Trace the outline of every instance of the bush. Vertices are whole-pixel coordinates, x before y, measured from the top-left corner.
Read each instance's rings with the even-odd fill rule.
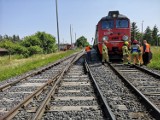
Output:
[[[22,56],[27,57],[34,54],[49,53],[55,52],[57,48],[56,43],[55,37],[50,34],[48,34],[44,32],[39,32],[35,33],[36,34],[30,36],[26,36],[23,40],[24,41],[18,42],[16,43],[10,40],[9,37],[5,36],[3,40],[1,40],[0,45],[0,47],[8,49],[8,50],[10,53],[11,54],[15,54],[24,55]],[[14,37],[15,39],[15,36]]]
[[[38,46],[31,46],[27,49],[29,50],[29,55],[38,54],[42,54],[43,53],[43,49]]]
[[[151,63],[146,66],[148,67],[160,70],[160,54],[159,50],[160,52],[160,47],[151,46],[151,50],[153,55],[152,58]]]
[[[40,46],[43,50],[43,52],[48,54],[49,53],[55,52],[56,46],[55,48],[56,42],[55,37],[50,34],[48,34],[44,32],[38,32],[34,35],[40,40],[41,44]]]
[[[17,43],[13,43],[12,41],[7,40],[5,41],[4,41],[0,43],[0,47],[8,49],[9,53],[12,54],[18,54],[23,56],[24,57],[28,57],[29,56],[29,52],[27,48],[23,46],[21,46],[21,45]]]
[[[35,36],[33,34],[32,36],[28,36],[24,38],[25,39],[21,42],[21,46],[22,45],[26,47],[35,46],[40,46],[41,44],[40,40]]]
[[[17,45],[13,48],[16,54],[21,54],[28,53],[28,52],[27,48],[19,45]]]

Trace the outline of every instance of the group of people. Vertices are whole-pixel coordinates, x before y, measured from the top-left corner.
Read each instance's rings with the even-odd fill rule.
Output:
[[[140,46],[140,45],[137,40],[134,40],[132,43],[131,47],[129,49],[128,43],[129,42],[125,41],[123,47],[122,46],[123,58],[123,62],[124,64],[129,63],[135,64],[138,65],[148,65],[146,64],[150,63],[150,61],[152,57],[151,53],[150,46],[145,39],[143,42],[143,46]]]
[[[150,51],[150,46],[145,39],[143,42],[143,46],[140,46],[139,42],[136,40],[135,39],[132,43],[131,47],[129,47],[129,43],[126,41],[125,40],[122,48],[123,58],[123,63],[126,64],[131,64],[142,65],[146,65],[151,62],[150,61],[152,57],[151,50]],[[103,65],[105,61],[108,62],[109,62],[108,50],[106,45],[105,40],[102,43],[102,63]],[[91,50],[90,46],[86,46],[85,51],[87,52],[87,56],[86,56],[88,61],[91,61],[91,54],[90,50]]]
[[[104,64],[104,62],[109,62],[108,50],[106,45],[104,44],[106,44],[104,40],[102,43],[102,64]],[[91,61],[92,61],[91,54],[91,48],[88,44],[85,48],[86,54],[86,58],[88,62]]]
[[[123,63],[126,64],[132,64],[141,65],[145,65],[149,64],[151,59],[152,59],[152,55],[151,53],[150,46],[145,39],[143,42],[143,46],[140,46],[139,42],[136,40],[135,39],[132,43],[131,47],[129,47],[129,43],[126,41],[125,40],[122,48],[123,58]],[[102,63],[103,65],[106,60],[108,62],[109,61],[108,50],[105,44],[105,41],[103,41],[102,46]]]

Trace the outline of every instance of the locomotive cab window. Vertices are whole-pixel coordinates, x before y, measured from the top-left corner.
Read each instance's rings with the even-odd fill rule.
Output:
[[[116,20],[116,28],[128,28],[129,24],[129,21],[124,19],[122,20]]]
[[[114,21],[112,20],[108,20],[106,21],[102,21],[102,29],[110,29],[114,27]]]

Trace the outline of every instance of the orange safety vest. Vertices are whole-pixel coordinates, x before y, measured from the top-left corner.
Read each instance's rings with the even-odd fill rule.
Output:
[[[146,46],[145,52],[150,52],[150,45],[147,43],[145,44]]]
[[[90,51],[90,47],[88,45],[85,49],[86,52]]]

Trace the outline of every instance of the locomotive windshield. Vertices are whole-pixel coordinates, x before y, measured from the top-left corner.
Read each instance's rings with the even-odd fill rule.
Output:
[[[102,21],[102,29],[110,29],[114,27],[114,21],[112,20],[108,20],[106,21]]]
[[[128,28],[129,24],[129,21],[125,19],[121,20],[116,20],[116,28]]]

